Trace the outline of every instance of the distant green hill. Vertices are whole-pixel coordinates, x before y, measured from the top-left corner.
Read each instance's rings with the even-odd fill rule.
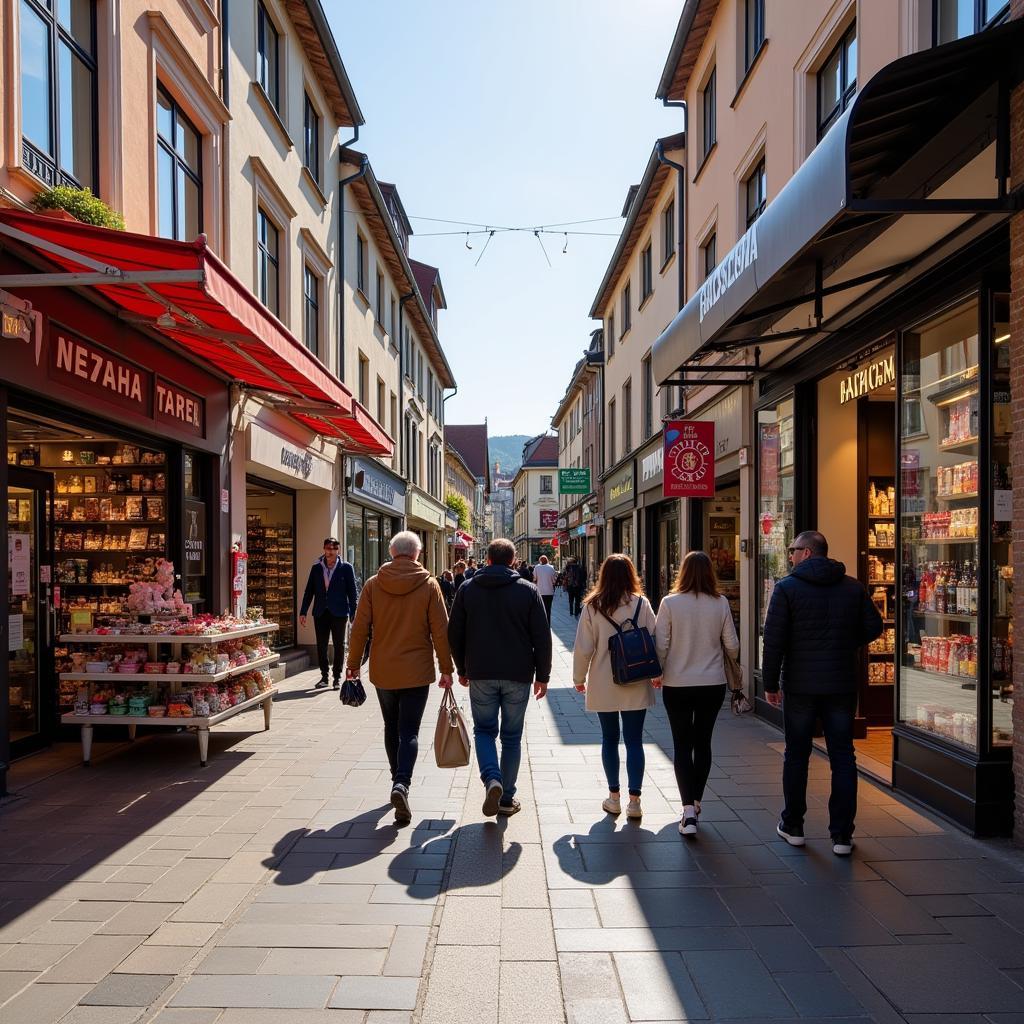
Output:
[[[534,435],[506,435],[504,436],[490,436],[489,441],[490,462],[492,469],[495,461],[500,462],[502,474],[514,474],[522,463],[522,446]]]

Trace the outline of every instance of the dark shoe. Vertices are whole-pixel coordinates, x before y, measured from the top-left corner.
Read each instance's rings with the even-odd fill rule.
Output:
[[[501,782],[496,779],[492,779],[486,785],[485,797],[482,808],[482,812],[485,816],[492,817],[496,815],[498,811],[500,801],[503,794],[503,788]]]
[[[510,803],[500,803],[497,810],[497,815],[509,817],[517,813],[521,810],[521,803],[513,797]]]
[[[334,677],[332,685],[334,690],[338,690],[340,687],[340,678]]]
[[[315,685],[315,689],[326,689],[329,685],[327,677],[320,679]]]
[[[790,846],[801,847],[805,845],[804,831],[803,826],[786,826],[781,820],[776,829],[777,834],[786,841]]]
[[[837,835],[832,835],[833,853],[838,856],[848,856],[851,854],[855,844],[851,836]]]
[[[410,821],[412,816],[408,796],[408,787],[403,784],[395,784],[392,789],[391,794],[391,804],[395,811],[395,816],[396,822],[402,823],[406,823]]]

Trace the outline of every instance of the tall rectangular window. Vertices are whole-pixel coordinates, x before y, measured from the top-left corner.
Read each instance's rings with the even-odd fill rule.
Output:
[[[615,399],[613,398],[608,403],[607,444],[607,462],[608,466],[614,465],[617,461],[617,433],[616,412],[617,412]]]
[[[397,420],[398,414],[397,397],[395,393],[391,391],[389,400],[390,408],[390,431],[392,438],[397,439],[397,429],[398,431]]]
[[[256,63],[257,81],[276,110],[280,111],[280,90],[279,86],[280,72],[279,61],[280,39],[279,34],[263,3],[257,2],[257,58]]]
[[[766,169],[764,156],[762,157],[744,184],[745,189],[746,225],[748,229],[764,211],[766,204]]]
[[[653,376],[652,359],[649,353],[642,362],[642,440],[646,440],[652,436],[653,432],[654,384]]]
[[[615,319],[614,312],[608,316],[608,321],[606,341],[606,353],[609,360],[614,356],[616,336],[615,329]]]
[[[765,38],[765,5],[764,0],[745,0],[745,26],[744,67],[745,71],[749,70],[760,50]]]
[[[666,264],[675,252],[675,203],[673,199],[665,208],[662,213],[662,267]]]
[[[856,22],[850,26],[817,73],[817,133],[819,142],[852,101],[856,93],[857,49]]]
[[[304,342],[307,349],[315,354],[319,354],[320,314],[320,278],[309,265],[305,264],[303,270],[303,291],[304,301],[303,332]]]
[[[981,31],[1007,13],[1010,6],[1008,0],[933,0],[934,41],[936,45],[956,40]]]
[[[267,308],[276,315],[280,312],[279,279],[279,231],[261,206],[257,212],[257,243],[258,277],[257,286],[258,296]]]
[[[20,92],[23,163],[38,177],[50,185],[68,184],[96,190],[97,141],[94,112],[97,100],[96,75],[95,0],[65,0],[55,3],[32,0],[20,0]]]
[[[321,121],[320,117],[308,94],[304,94],[304,165],[319,187],[321,183],[321,170],[320,147]]]
[[[357,232],[356,245],[356,287],[365,296],[366,292],[368,271],[368,252],[367,243],[361,234]]]
[[[365,408],[369,409],[369,359],[361,352],[359,352],[358,359],[359,370],[358,375],[358,401]]]
[[[387,391],[385,381],[379,377],[377,379],[377,419],[381,426],[385,428],[386,422],[386,411]]]
[[[376,317],[377,323],[384,327],[385,296],[385,279],[383,273],[378,269],[376,276]]]
[[[388,331],[392,336],[392,341],[394,342],[397,328],[396,307],[396,300],[394,294],[391,294],[390,299],[390,313]]]
[[[158,229],[162,237],[178,240],[193,240],[202,232],[202,181],[201,138],[197,130],[179,106],[161,85],[157,88],[157,171]]]
[[[548,495],[553,494],[553,475],[543,474],[540,476],[539,489],[539,493],[543,495]]]
[[[628,280],[621,293],[622,313],[622,325],[620,338],[625,336],[631,328],[631,314],[632,310],[631,297],[631,282]]]
[[[713,68],[701,93],[702,115],[702,153],[705,158],[717,141],[716,86],[716,68]]]
[[[641,276],[641,304],[653,293],[653,277],[652,244],[650,241],[641,254],[640,262]]]
[[[700,249],[700,254],[701,258],[700,265],[702,270],[703,278],[706,279],[714,269],[717,264],[717,239],[716,232],[712,231],[707,237]]]
[[[632,385],[631,380],[627,380],[622,387],[622,419],[623,441],[623,454],[627,454],[633,449],[632,420]]]

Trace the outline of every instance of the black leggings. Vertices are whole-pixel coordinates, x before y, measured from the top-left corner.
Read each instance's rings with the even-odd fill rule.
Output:
[[[702,799],[712,763],[712,735],[718,713],[724,701],[726,684],[706,686],[665,686],[662,691],[664,704],[672,732],[674,745],[674,766],[679,792],[684,805],[692,805],[694,801]]]

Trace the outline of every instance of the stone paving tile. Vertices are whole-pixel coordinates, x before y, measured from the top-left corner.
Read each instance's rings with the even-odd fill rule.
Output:
[[[10,999],[27,986],[38,977],[38,972],[32,971],[2,971],[0,975],[0,1004]]]
[[[93,935],[47,972],[47,983],[98,982],[121,963],[142,941],[140,936],[103,936]]]
[[[81,999],[83,1005],[129,1007],[146,1007],[155,1002],[174,980],[173,975],[110,974],[101,981]]]
[[[504,962],[500,964],[499,985],[499,1024],[563,1024],[565,1017],[560,988],[558,971],[555,963],[535,962]]]
[[[662,954],[646,952],[614,953],[614,959],[630,1019],[634,1021],[686,1021],[707,1019],[710,1015],[679,953]]]
[[[179,975],[198,952],[197,947],[187,946],[153,946],[143,945],[136,949],[114,969],[116,973],[157,974]]]
[[[823,972],[829,969],[815,950],[793,926],[746,927],[745,933],[767,968],[773,973],[790,972]]]
[[[77,947],[70,945],[45,945],[22,943],[8,947],[0,957],[0,972],[21,971],[41,972],[52,966]]]
[[[741,951],[729,950],[701,950],[682,954],[684,962],[712,1016],[726,1018],[761,1017],[765,1018],[790,1017],[794,1015],[793,1008],[780,989],[778,984],[762,964]]]
[[[62,1019],[79,1001],[91,986],[79,984],[37,984],[29,987],[3,1005],[0,1018],[6,1024],[51,1024]]]
[[[220,1008],[164,1008],[153,1019],[152,1024],[216,1024],[223,1014]]]
[[[393,926],[373,925],[292,925],[238,924],[230,927],[218,940],[219,945],[228,946],[339,948],[385,948],[389,946],[395,930]]]
[[[170,1005],[177,1007],[218,1007],[287,1009],[324,1009],[338,979],[333,976],[217,975],[196,975],[186,982],[172,997]]]
[[[389,951],[385,949],[311,949],[285,949],[261,950],[223,948],[214,952],[241,954],[259,952],[267,955],[256,966],[256,973],[288,975],[355,975],[364,976],[381,974]],[[415,976],[419,977],[422,971],[422,952]],[[206,970],[201,973],[233,973],[225,971]]]
[[[215,924],[203,923],[195,923],[167,922],[160,926],[146,941],[146,945],[159,946],[185,946],[196,947],[205,945],[216,932],[219,926]]]
[[[95,1006],[84,1006],[80,1005],[72,1010],[66,1017],[62,1018],[61,1024],[133,1024],[141,1018],[145,1011],[142,1007]]]
[[[333,1008],[411,1010],[415,1008],[420,978],[359,976],[343,976],[337,986],[328,1004]]]
[[[817,973],[794,972],[778,975],[778,984],[802,1017],[851,1017],[865,1014],[865,1010],[834,973]]]
[[[127,905],[102,925],[98,930],[98,934],[152,935],[180,905],[171,903],[140,903]]]
[[[499,1005],[499,947],[449,946],[438,946],[435,951],[431,972],[434,982],[427,987],[421,1024],[497,1024]]]
[[[500,941],[502,961],[532,961],[555,960],[555,944],[550,911],[529,909],[509,909],[503,908],[501,912],[501,928]]]

